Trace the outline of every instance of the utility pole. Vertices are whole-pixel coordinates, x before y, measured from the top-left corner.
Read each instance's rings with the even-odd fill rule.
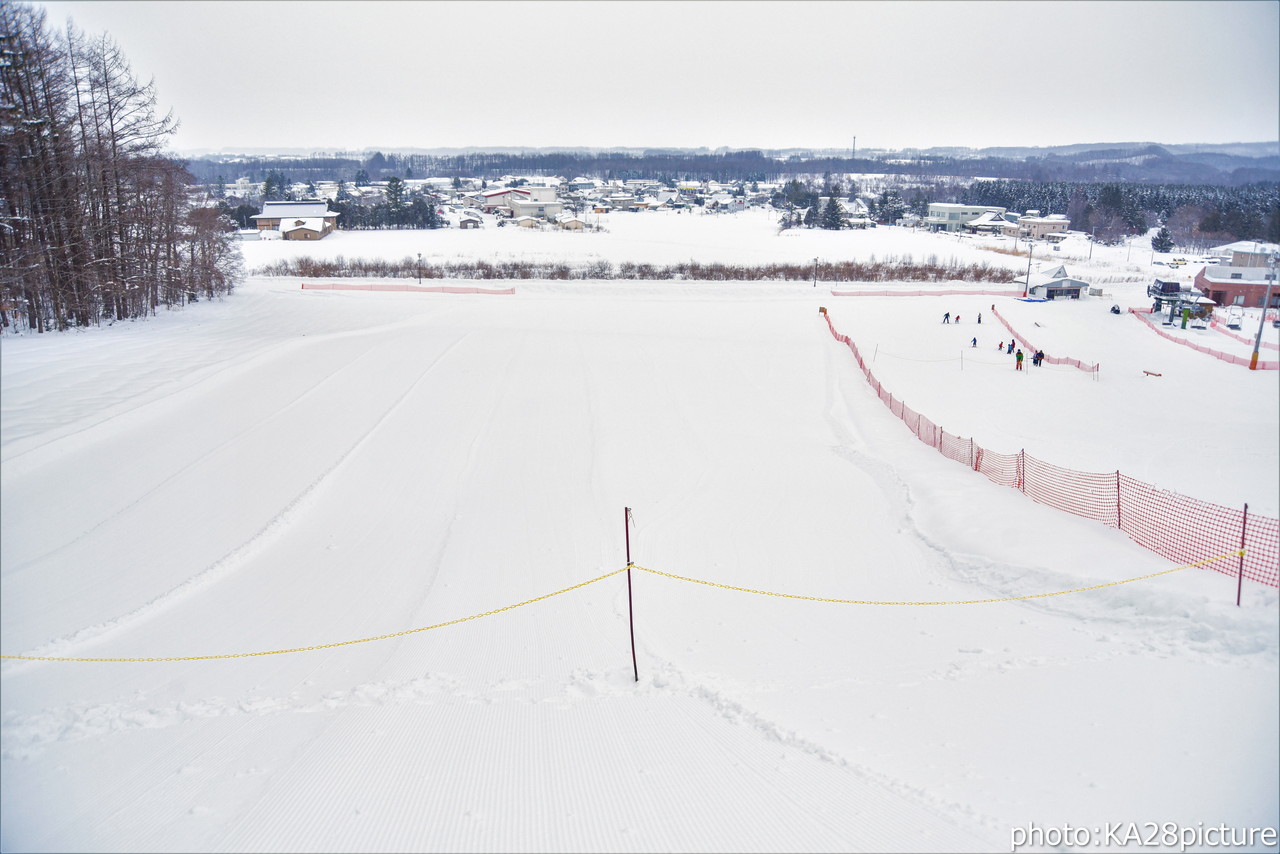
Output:
[[[1280,261],[1280,252],[1272,252],[1268,259],[1268,264],[1270,271],[1267,281],[1267,285],[1263,302],[1259,327],[1249,366],[1250,370],[1257,370],[1261,340],[1266,321],[1266,316],[1269,305],[1272,288],[1276,281],[1277,266]]]
[[[1025,287],[1024,290],[1024,298],[1029,296],[1030,279],[1031,271],[1032,258],[1034,247],[1034,241],[1028,238],[1028,264]]]

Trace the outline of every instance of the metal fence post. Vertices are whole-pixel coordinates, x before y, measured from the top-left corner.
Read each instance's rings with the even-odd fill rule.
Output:
[[[1241,606],[1241,601],[1243,574],[1243,564],[1245,549],[1246,533],[1248,509],[1248,504],[1245,502],[1242,522],[1241,543],[1238,567],[1237,607]]]
[[[1116,469],[1115,476],[1116,513],[1116,525],[1117,529],[1122,530],[1120,502],[1121,492],[1121,479],[1120,471]]]

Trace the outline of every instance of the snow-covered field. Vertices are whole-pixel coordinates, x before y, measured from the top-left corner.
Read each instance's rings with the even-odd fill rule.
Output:
[[[631,554],[637,566],[729,585],[821,598],[946,601],[1019,596],[1116,581],[1172,568],[1118,532],[1037,504],[926,448],[875,398],[847,350],[830,338],[818,306],[865,351],[883,384],[950,432],[1075,469],[1124,473],[1194,497],[1274,517],[1280,509],[1280,372],[1251,372],[1167,341],[1109,305],[1147,306],[1150,245],[1089,249],[1069,242],[1056,254],[1112,294],[1075,303],[1027,303],[1007,297],[849,297],[801,283],[517,282],[514,296],[302,291],[298,280],[254,278],[227,300],[84,333],[0,338],[0,650],[6,655],[164,659],[294,649],[401,633],[507,607],[625,567],[624,507],[632,507]],[[1085,827],[1091,850],[1125,850],[1156,826],[1258,828],[1280,824],[1280,596],[1249,581],[1239,609],[1231,576],[1202,568],[1062,597],[972,605],[874,606],[771,597],[673,579],[633,570],[638,685],[633,680],[625,573],[483,618],[378,640],[275,655],[163,662],[4,661],[0,847],[5,851],[1007,851],[1020,831]],[[250,268],[289,253],[388,257],[747,262],[901,256],[1025,263],[967,240],[899,231],[776,233],[771,217],[614,215],[606,233],[457,232],[339,233],[318,244],[245,243]],[[1102,364],[1097,377],[1060,365],[1014,371],[991,305],[1050,353]],[[1252,350],[1212,330],[1177,331],[1229,353]],[[1276,850],[1256,834],[1245,850]]]
[[[981,250],[983,246],[1013,249],[1015,240],[925,233],[893,227],[835,232],[801,228],[779,232],[777,212],[752,207],[735,215],[680,211],[583,215],[591,224],[600,226],[605,233],[497,227],[497,219],[486,214],[484,227],[476,230],[445,229],[436,231],[336,232],[318,243],[279,241],[250,241],[244,244],[246,261],[253,266],[300,255],[322,258],[362,256],[398,259],[422,254],[424,263],[457,260],[596,261],[674,264],[682,262],[756,264],[773,262],[810,263],[816,257],[824,261],[912,256],[919,262],[935,255],[941,263],[954,259],[962,263],[984,261],[1024,273],[1026,266],[1025,243],[1018,241],[1019,257]],[[1090,247],[1084,236],[1073,236],[1057,252],[1038,243],[1034,259],[1037,264],[1052,259],[1080,264],[1080,272],[1105,271],[1113,277],[1132,276],[1147,281],[1150,270],[1160,269],[1162,278],[1174,278],[1172,269],[1148,266],[1149,261],[1171,258],[1173,254],[1152,253],[1149,240],[1136,238],[1133,247]]]

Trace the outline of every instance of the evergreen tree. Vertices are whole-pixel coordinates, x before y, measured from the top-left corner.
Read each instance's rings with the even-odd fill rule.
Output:
[[[907,208],[900,196],[898,190],[893,188],[888,188],[882,192],[876,207],[876,218],[878,222],[885,224],[892,224],[902,217],[906,212]]]
[[[263,201],[279,201],[288,200],[289,194],[290,182],[283,172],[276,170],[269,170],[263,183]]]
[[[404,182],[400,177],[392,176],[388,181],[384,190],[388,219],[391,225],[403,225],[406,206]]]
[[[844,211],[837,197],[833,194],[828,200],[821,212],[818,225],[822,228],[829,230],[838,230],[843,228],[847,225]]]
[[[1173,238],[1168,227],[1162,225],[1158,232],[1152,237],[1152,249],[1157,252],[1169,252],[1173,249],[1174,243]]]

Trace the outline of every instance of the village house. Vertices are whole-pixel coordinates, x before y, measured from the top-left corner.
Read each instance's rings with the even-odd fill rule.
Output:
[[[1266,296],[1267,286],[1271,284],[1272,296],[1268,308],[1280,307],[1280,284],[1273,279],[1275,272],[1268,266],[1272,255],[1280,252],[1280,245],[1253,241],[1239,241],[1210,249],[1210,254],[1222,263],[1205,266],[1194,278],[1195,287],[1219,305],[1232,305],[1244,307],[1262,307]]]
[[[1070,221],[1066,216],[1057,213],[1043,218],[1038,210],[1030,210],[1013,222],[1006,222],[1003,226],[1003,233],[1007,236],[1035,240],[1046,240],[1050,242],[1059,242],[1067,237]]]
[[[285,240],[317,240],[322,239],[337,228],[338,212],[330,211],[326,201],[307,200],[309,201],[283,202],[274,201],[264,202],[263,213],[251,217],[259,232],[278,232]]]
[[[607,196],[604,200],[612,210],[628,210],[634,205],[635,201],[634,195],[623,193],[614,193]]]
[[[1002,207],[965,205],[948,203],[930,203],[924,225],[933,231],[957,232],[967,223],[980,217],[985,213],[992,212],[998,217],[1003,217],[1006,209]]]
[[[464,197],[465,201],[472,206],[479,207],[484,213],[495,213],[502,216],[514,217],[533,216],[547,218],[552,218],[563,212],[563,203],[558,200],[555,188],[527,186],[525,187],[508,187],[487,190],[477,194]]]
[[[548,187],[522,187],[513,189],[512,194],[508,196],[507,205],[511,211],[513,216],[534,216],[546,219],[558,216],[563,210],[563,203],[557,199],[555,189]]]
[[[485,213],[498,213],[509,216],[510,208],[508,203],[512,195],[521,191],[514,188],[487,189],[476,195],[473,201],[467,196],[468,203],[479,208]]]
[[[1032,273],[1028,282],[1025,276],[1014,281],[1025,283],[1028,297],[1051,300],[1064,299],[1078,299],[1089,289],[1089,283],[1070,276],[1064,264],[1052,263],[1038,268]]]
[[[962,228],[965,232],[973,234],[985,234],[989,235],[1004,234],[1010,225],[1009,221],[1002,216],[993,211],[986,211],[978,217],[963,223]]]
[[[226,191],[227,195],[238,198],[247,199],[260,194],[261,184],[257,182],[251,182],[248,177],[239,177],[231,184],[226,184]]]

